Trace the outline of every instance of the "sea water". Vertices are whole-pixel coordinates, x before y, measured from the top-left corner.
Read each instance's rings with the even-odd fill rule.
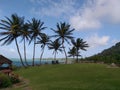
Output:
[[[20,66],[22,66],[20,59],[19,59],[18,59],[13,58],[9,60],[12,60],[13,63],[12,64],[19,67]],[[41,60],[41,64],[52,64],[52,60]],[[36,59],[35,61],[34,59],[34,64],[36,65],[40,65],[40,60]],[[28,59],[27,62],[29,65],[32,65],[32,61],[33,63],[32,59]],[[63,59],[61,62],[61,60],[57,60],[60,62],[58,63],[63,63]],[[24,63],[25,65],[25,62]]]

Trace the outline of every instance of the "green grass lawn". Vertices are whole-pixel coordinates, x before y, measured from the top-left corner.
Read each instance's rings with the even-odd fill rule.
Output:
[[[24,78],[29,80],[29,84],[26,86],[24,86],[16,88],[12,88],[11,90],[120,90],[120,68],[107,68],[107,65],[99,64],[72,64],[68,65],[50,65],[34,67],[29,68],[25,69],[21,69],[15,72],[17,73]],[[29,87],[29,89],[24,89],[27,87]]]

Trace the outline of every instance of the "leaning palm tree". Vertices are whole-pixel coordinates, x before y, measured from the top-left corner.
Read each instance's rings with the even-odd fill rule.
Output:
[[[57,29],[55,30],[56,29],[52,29],[55,33],[57,35],[53,35],[53,37],[58,37],[56,38],[62,42],[62,48],[63,48],[66,59],[65,63],[67,64],[67,55],[64,45],[65,41],[69,44],[70,44],[69,41],[69,40],[73,39],[73,36],[72,36],[74,29],[70,29],[70,25],[64,22],[63,23],[61,22],[59,23],[57,23]]]
[[[44,25],[44,22],[41,21],[34,18],[32,18],[32,21],[28,21],[30,26],[30,30],[31,36],[30,44],[33,40],[34,44],[33,49],[33,61],[32,65],[34,66],[35,52],[36,40],[39,35],[40,37],[44,35],[42,32],[42,30],[43,30],[47,27],[42,26]]]
[[[76,41],[74,40],[71,41],[73,45],[76,49],[77,53],[76,51],[77,61],[75,62],[78,62],[78,57],[81,56],[79,50],[83,50],[86,51],[86,48],[89,47],[87,43],[85,43],[87,42],[82,40],[84,39],[77,38]]]
[[[27,63],[26,52],[26,41],[29,41],[30,40],[30,36],[29,25],[30,24],[26,23],[23,25],[23,27],[21,31],[21,39],[22,37],[21,41],[24,41],[24,59],[27,66],[30,64]]]
[[[50,41],[50,37],[47,35],[46,34],[42,35],[42,36],[37,38],[38,40],[36,44],[41,44],[42,52],[40,56],[40,65],[41,63],[42,57],[44,52],[45,46],[48,45],[49,41]]]
[[[56,55],[58,52],[58,51],[62,52],[61,42],[60,44],[59,40],[55,40],[54,42],[52,41],[50,42],[48,48],[49,46],[50,51],[51,49],[55,50],[53,52],[54,56],[54,60],[56,60]]]
[[[70,49],[69,47],[68,55],[69,53],[68,57],[73,57],[73,59],[74,61],[74,57],[77,55],[76,51],[77,51],[75,47],[74,46]]]
[[[1,32],[0,31],[0,35],[4,37],[0,39],[0,41],[3,41],[2,45],[8,45],[12,43],[14,41],[15,41],[17,49],[20,59],[22,65],[25,66],[23,62],[21,54],[19,48],[17,39],[20,35],[20,29],[21,31],[23,24],[24,26],[24,18],[23,17],[19,17],[17,14],[13,14],[12,13],[11,18],[6,17],[6,20],[1,20],[0,26],[1,24],[0,29],[6,30]]]

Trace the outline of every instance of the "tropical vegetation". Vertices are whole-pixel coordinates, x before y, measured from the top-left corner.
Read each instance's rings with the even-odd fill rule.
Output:
[[[53,48],[54,60],[55,62],[56,60],[56,55],[58,52],[58,51],[62,52],[62,49],[61,44],[59,40],[54,40],[56,41],[52,41],[48,44],[50,45],[48,46],[51,51]]]
[[[77,60],[78,60],[79,52],[80,49],[85,50],[87,49],[85,48],[89,46],[88,45],[83,39],[78,38],[77,41],[74,40],[73,33],[75,29],[72,29],[69,23],[63,22],[57,23],[56,28],[56,29],[51,28],[51,29],[54,33],[54,35],[48,35],[44,32],[47,27],[45,27],[44,22],[39,19],[33,18],[31,20],[27,20],[27,22],[25,22],[25,18],[23,17],[21,17],[16,14],[12,14],[11,17],[5,17],[5,19],[2,19],[0,23],[0,43],[2,43],[2,45],[8,45],[15,41],[17,49],[20,59],[21,62],[24,67],[28,66],[26,54],[26,43],[27,41],[29,45],[30,44],[33,42],[33,60],[32,64],[34,67],[35,63],[35,60],[36,44],[40,44],[41,45],[40,50],[41,48],[40,63],[41,65],[41,62],[45,47],[46,46],[51,50],[52,48],[54,55],[54,60],[56,60],[56,55],[58,52],[59,50],[60,52],[62,51],[64,52],[66,59],[65,63],[67,64],[68,61],[67,58],[68,57],[66,49],[68,47],[65,47],[66,44],[71,45],[71,42],[73,45],[75,49],[76,47],[76,51],[74,55],[75,56],[77,56]],[[20,51],[18,42],[19,40],[23,41],[24,51],[24,59],[22,58],[21,51]],[[68,54],[72,54],[71,52]]]
[[[119,65],[120,67],[120,42],[117,43],[113,46],[109,48],[102,51],[102,52],[92,56],[88,57],[82,60],[92,61],[95,62],[101,62],[111,64],[109,63],[114,63]]]
[[[1,29],[5,31],[0,32],[0,37],[1,35],[0,42],[3,41],[2,45],[8,45],[12,43],[14,40],[17,48],[17,49],[21,62],[23,66],[25,66],[23,62],[23,61],[20,51],[18,44],[18,39],[17,41],[18,37],[22,36],[21,35],[21,31],[24,25],[24,18],[23,17],[19,17],[17,14],[13,14],[12,13],[11,18],[6,17],[6,19],[5,20],[1,20],[0,25],[1,25],[0,28]]]
[[[73,49],[75,48],[76,50],[75,54],[77,59],[76,58],[76,62],[78,62],[78,57],[81,56],[79,51],[82,50],[86,51],[86,48],[89,47],[87,43],[85,42],[87,41],[83,41],[83,39],[78,38],[77,37],[76,42],[73,38],[72,43],[74,48]]]
[[[56,29],[51,29],[54,31],[55,35],[52,36],[57,38],[57,40],[60,40],[62,45],[62,46],[66,59],[65,63],[67,63],[67,53],[65,49],[64,42],[65,44],[65,40],[69,45],[71,43],[68,41],[73,39],[73,35],[72,37],[74,29],[71,29],[69,24],[68,24],[65,22],[59,22],[61,23],[57,23],[56,27],[58,28]]]

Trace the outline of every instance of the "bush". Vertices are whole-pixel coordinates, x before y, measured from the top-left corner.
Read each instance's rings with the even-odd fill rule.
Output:
[[[16,74],[12,73],[10,76],[10,79],[13,84],[21,82],[20,81],[19,76]]]
[[[8,87],[12,85],[12,83],[10,79],[7,75],[0,73],[0,88],[3,88]]]

